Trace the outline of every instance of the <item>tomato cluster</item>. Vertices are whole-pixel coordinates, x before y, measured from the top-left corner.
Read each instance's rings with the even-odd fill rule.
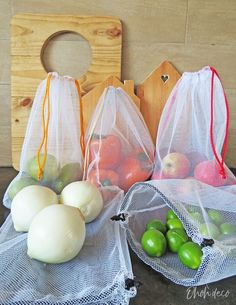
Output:
[[[89,163],[93,164],[93,168],[88,172],[88,180],[98,186],[106,186],[117,185],[126,192],[134,183],[147,180],[151,175],[153,167],[153,162],[147,154],[140,148],[132,149],[127,152],[127,149],[123,148],[119,137],[115,135],[109,135],[105,136],[93,136],[89,146]]]

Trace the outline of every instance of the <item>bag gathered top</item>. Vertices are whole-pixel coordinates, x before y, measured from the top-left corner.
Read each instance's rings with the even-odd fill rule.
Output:
[[[225,94],[218,74],[214,68],[206,67],[198,72],[190,73],[184,73],[182,77],[174,88],[163,111],[158,131],[155,168],[153,176],[154,179],[188,179],[192,177],[207,184],[215,186],[224,186],[230,184],[232,176],[224,163],[226,152],[228,139],[229,117],[229,111],[227,99]],[[178,163],[178,169],[171,164]]]
[[[135,182],[147,180],[152,174],[154,163],[154,147],[148,130],[140,112],[129,96],[120,88],[115,88],[111,86],[106,88],[101,96],[95,109],[86,133],[86,146],[84,168],[84,178],[89,180],[97,186],[117,186],[126,192]]]
[[[29,119],[21,155],[19,173],[9,186],[5,194],[3,201],[4,205],[9,208],[14,197],[21,189],[27,186],[39,184],[50,188],[59,194],[66,185],[74,181],[82,179],[83,165],[84,143],[83,115],[81,93],[78,81],[66,76],[64,77],[60,76],[56,73],[49,73],[47,79],[41,82],[37,90]]]

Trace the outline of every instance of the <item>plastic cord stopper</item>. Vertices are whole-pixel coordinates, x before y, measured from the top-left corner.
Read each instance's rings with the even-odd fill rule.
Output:
[[[113,221],[121,221],[119,220],[124,221],[126,220],[126,218],[124,213],[120,213],[120,214],[112,216],[110,219]]]
[[[142,284],[141,282],[134,279],[127,278],[125,281],[125,288],[126,290],[130,290],[132,287],[139,288]]]
[[[214,240],[212,239],[208,239],[204,238],[201,244],[202,247],[211,246],[214,244]]]

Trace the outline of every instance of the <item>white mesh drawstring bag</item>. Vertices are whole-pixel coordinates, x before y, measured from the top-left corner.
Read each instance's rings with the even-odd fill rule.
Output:
[[[8,187],[3,200],[5,206],[9,208],[12,200],[18,191],[24,187],[33,184],[40,184],[51,188],[59,194],[64,187],[69,183],[76,180],[81,180],[82,176],[83,162],[83,121],[82,104],[79,83],[71,77],[66,77],[60,76],[56,73],[49,73],[46,79],[41,82],[37,89],[29,119],[22,150],[20,162],[20,172]]]
[[[153,172],[154,148],[151,137],[142,116],[140,112],[129,96],[125,92],[122,88],[115,88],[111,86],[105,89],[97,104],[89,124],[86,134],[86,142],[84,179],[87,179],[98,186],[108,186],[113,185],[118,186],[126,192],[135,182],[147,180]]]
[[[125,305],[129,303],[129,299],[136,295],[136,288],[129,283],[132,282],[133,276],[126,238],[124,229],[118,225],[120,224],[109,219],[118,212],[119,203],[123,197],[123,191],[117,191],[113,199],[106,202],[103,210],[99,217],[93,222],[86,225],[86,237],[84,245],[79,254],[71,261],[61,264],[45,264],[35,260],[30,259],[27,255],[27,233],[21,234],[15,232],[10,214],[0,230],[0,305],[25,305],[27,304],[46,305]]]
[[[214,68],[210,67],[206,67],[199,71],[191,73],[185,71],[173,89],[164,108],[159,125],[156,146],[156,158],[153,179],[187,179],[194,178],[200,181],[216,187],[235,184],[236,180],[224,163],[226,152],[228,138],[229,118],[229,111],[227,99],[218,74]]]
[[[187,286],[201,285],[219,280],[236,274],[236,195],[235,178],[223,161],[226,153],[228,134],[229,112],[227,100],[218,75],[214,68],[206,67],[198,72],[192,73],[184,73],[174,88],[167,102],[162,114],[158,131],[156,147],[156,163],[152,181],[144,183],[138,183],[129,190],[120,209],[120,214],[125,215],[125,220],[123,226],[126,230],[129,243],[131,247],[138,256],[155,270],[161,273],[176,283]],[[201,246],[203,254],[200,264],[197,269],[191,269],[182,263],[177,253],[172,253],[169,248],[162,257],[151,257],[142,249],[141,238],[146,229],[147,222],[152,219],[158,219],[166,223],[167,212],[169,208],[173,210],[182,223],[187,234],[191,240]],[[164,234],[167,240],[167,233]]]

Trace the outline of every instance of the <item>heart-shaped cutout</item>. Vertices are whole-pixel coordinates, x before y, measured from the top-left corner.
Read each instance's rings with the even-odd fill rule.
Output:
[[[169,75],[162,75],[161,78],[164,83],[166,83],[169,79]]]

